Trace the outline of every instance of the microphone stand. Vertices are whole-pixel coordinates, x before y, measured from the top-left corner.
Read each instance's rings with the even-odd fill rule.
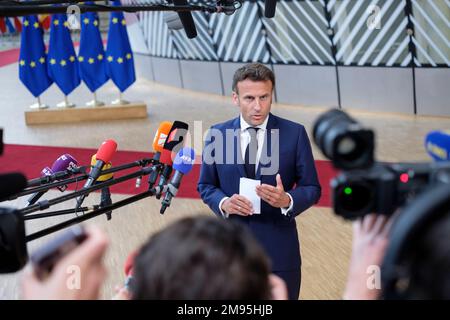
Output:
[[[73,225],[95,217],[104,214],[109,211],[111,211],[140,200],[154,195],[157,189],[153,188],[144,192],[130,197],[117,202],[111,205],[101,208],[95,210],[91,212],[74,218],[52,226],[26,236],[25,238],[26,242],[32,241]]]
[[[45,200],[37,202],[37,203],[19,210],[17,211],[23,215],[26,215],[37,211],[44,210],[55,204],[76,198],[82,195],[87,195],[93,191],[99,190],[106,187],[129,180],[142,176],[150,174],[159,164],[157,166],[147,167],[133,173],[117,178],[106,181],[92,186],[88,188],[79,190],[66,195],[49,200]],[[105,174],[108,170],[105,170]]]
[[[41,186],[39,186],[43,183],[39,183],[40,178],[46,180],[46,177],[39,178],[28,181],[33,184],[38,185],[38,187],[26,189],[23,191],[9,198],[11,200],[27,195],[32,194],[36,192],[47,191],[52,188],[76,182],[82,181],[88,178],[89,176],[86,172],[84,174],[76,177],[63,180],[60,180],[56,182],[47,183]],[[144,167],[150,164],[155,165],[159,165],[159,162],[149,158],[145,158],[140,160],[130,163],[110,168],[102,171],[102,175],[111,173],[140,166]],[[50,176],[48,176],[50,181],[54,181],[58,176],[59,178],[60,171]],[[66,171],[61,171],[62,172]]]

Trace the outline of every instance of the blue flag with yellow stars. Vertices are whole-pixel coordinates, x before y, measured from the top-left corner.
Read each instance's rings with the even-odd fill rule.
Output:
[[[122,12],[112,12],[110,18],[106,56],[107,74],[112,80],[122,93],[136,80],[133,57],[129,40],[126,27],[126,21]],[[114,0],[114,6],[119,6],[121,5],[119,0]]]
[[[109,79],[106,73],[105,58],[105,54],[99,28],[99,21],[98,14],[94,12],[81,13],[81,24],[80,47],[78,57],[80,74],[81,78],[85,83],[92,93],[94,92],[100,87]],[[90,0],[87,4],[93,4]]]
[[[71,38],[69,27],[66,14],[53,14],[51,21],[50,38],[48,54],[48,74],[58,86],[65,95],[70,94],[80,83],[80,79],[78,67],[78,63]]]
[[[43,32],[38,20],[37,16],[25,16],[23,19],[23,29],[21,35],[21,44],[19,60],[19,77],[22,82],[35,97],[39,97],[53,82],[49,77],[47,73],[47,57],[43,40]]]

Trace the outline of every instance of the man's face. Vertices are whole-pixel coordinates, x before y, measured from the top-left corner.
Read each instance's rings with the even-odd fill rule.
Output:
[[[238,93],[233,92],[232,96],[234,104],[239,107],[242,115],[245,121],[252,126],[257,126],[263,123],[270,112],[272,100],[272,85],[271,81],[254,81],[247,79],[237,83],[237,89]]]

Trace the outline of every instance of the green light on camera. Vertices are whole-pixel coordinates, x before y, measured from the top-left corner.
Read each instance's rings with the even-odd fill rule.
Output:
[[[344,190],[344,193],[347,195],[351,195],[353,192],[352,188],[348,187],[347,186]]]

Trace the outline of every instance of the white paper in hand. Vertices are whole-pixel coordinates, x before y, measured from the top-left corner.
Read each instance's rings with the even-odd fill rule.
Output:
[[[239,194],[244,197],[248,199],[252,203],[253,207],[253,214],[260,214],[261,212],[261,198],[257,195],[256,190],[256,186],[260,185],[262,181],[258,180],[255,180],[241,177],[240,179]]]

